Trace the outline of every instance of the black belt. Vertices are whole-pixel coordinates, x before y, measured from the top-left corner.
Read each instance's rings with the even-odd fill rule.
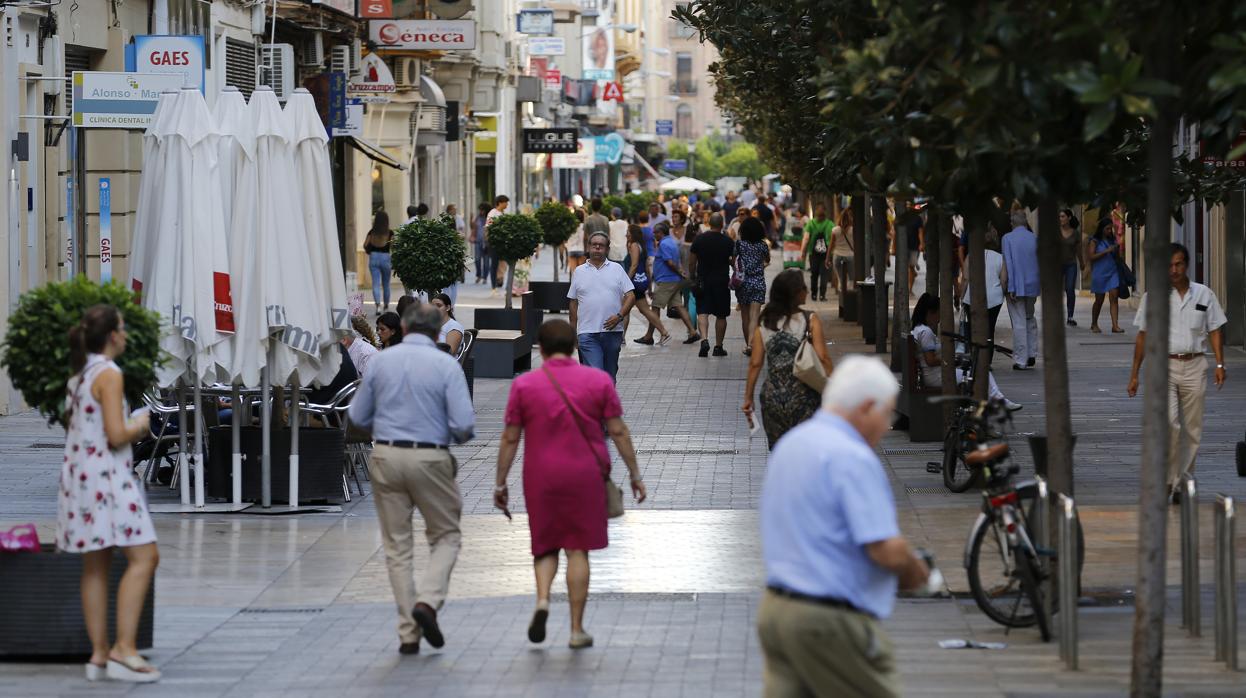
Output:
[[[871,618],[877,618],[874,614],[863,610],[844,600],[832,597],[823,597],[808,595],[775,586],[767,586],[769,591],[779,596],[794,600],[808,602],[849,611],[867,616]]]
[[[376,444],[398,448],[415,449],[428,449],[449,450],[449,446],[427,442],[417,442],[406,440],[397,440],[393,441],[379,439],[375,441]]]

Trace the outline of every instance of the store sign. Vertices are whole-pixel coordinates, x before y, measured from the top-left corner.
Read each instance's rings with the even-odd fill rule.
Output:
[[[517,20],[517,31],[522,34],[539,35],[548,35],[553,33],[554,25],[554,12],[550,9],[526,9],[518,11]]]
[[[566,54],[566,41],[564,37],[544,36],[528,37],[527,43],[529,56],[562,56]]]
[[[549,129],[523,129],[524,140],[523,145],[523,153],[578,153],[578,136],[576,128],[551,128]]]
[[[204,38],[199,35],[174,36],[169,35],[135,35],[133,44],[127,47],[126,67],[128,71],[143,73],[152,73],[178,75],[183,77],[183,86],[194,87],[202,91],[204,85],[205,61]]]
[[[602,86],[601,101],[614,101],[622,103],[624,99],[622,86],[617,82],[607,82]]]
[[[392,73],[382,58],[375,53],[370,53],[362,57],[360,65],[360,72],[355,82],[348,83],[347,90],[353,93],[382,94],[395,92],[396,86]]]
[[[669,159],[663,161],[662,165],[663,169],[673,172],[687,171],[687,161],[683,159]]]
[[[111,222],[111,191],[109,178],[101,178],[99,181],[98,200],[100,240],[99,254],[100,264],[100,279],[102,283],[107,283],[112,280],[112,258],[113,252]]]
[[[604,136],[595,137],[595,163],[600,164],[616,165],[620,163],[626,143],[622,136],[617,133],[611,133]]]
[[[374,20],[369,22],[369,38],[380,47],[413,50],[473,50],[476,46],[476,26],[474,20]]]
[[[655,133],[659,136],[673,136],[674,126],[673,120],[667,119],[657,119],[655,122]]]
[[[376,19],[393,18],[393,11],[392,0],[359,0],[359,17],[367,19]]]
[[[480,129],[473,133],[473,141],[476,154],[496,154],[497,150],[497,138],[498,116],[481,116],[478,121]]]
[[[1226,155],[1241,147],[1246,146],[1246,131],[1242,131],[1230,146],[1228,151],[1224,154],[1209,154],[1204,143],[1200,140],[1199,149],[1203,154],[1202,159],[1203,164],[1216,168],[1246,168],[1246,154],[1242,154],[1232,159],[1227,159]]]
[[[614,33],[609,15],[598,15],[597,24],[582,36],[582,78],[586,80],[615,80],[615,58]]]
[[[560,89],[562,82],[562,75],[560,70],[555,68],[549,68],[544,74],[544,84],[547,89]]]
[[[146,129],[150,124],[161,92],[180,89],[185,81],[181,74],[75,71],[72,76],[73,125],[83,127],[117,128],[122,129]]]
[[[363,136],[364,106],[362,102],[358,100],[350,100],[345,106],[345,119],[342,126],[332,128],[331,135],[335,137],[344,136]]]
[[[595,140],[591,138],[578,139],[576,154],[553,154],[552,167],[556,169],[593,169],[596,165]]]

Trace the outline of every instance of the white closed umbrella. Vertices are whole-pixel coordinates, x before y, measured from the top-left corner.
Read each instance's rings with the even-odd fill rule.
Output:
[[[706,191],[714,189],[713,185],[694,178],[684,176],[660,185],[659,189],[663,191]]]
[[[170,90],[160,94],[151,124],[143,136],[143,169],[141,173],[129,265],[131,280],[131,287],[141,298],[146,287],[150,286],[150,264],[162,257],[156,246],[171,238],[158,236],[156,222],[159,218],[159,213],[153,206],[157,190],[163,179],[163,161],[159,154],[160,140],[156,134],[162,127],[162,122],[171,113],[171,106],[177,96],[177,92]]]

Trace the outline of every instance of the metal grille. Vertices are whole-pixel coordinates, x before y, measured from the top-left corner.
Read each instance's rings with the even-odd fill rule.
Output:
[[[63,442],[37,442],[32,444],[27,448],[35,449],[58,450],[62,450],[65,446]]]
[[[638,453],[653,454],[678,455],[734,455],[739,454],[739,450],[733,449],[673,449],[669,450],[663,449],[646,450],[638,449]]]
[[[917,487],[905,486],[906,494],[912,495],[915,494],[922,494],[926,495],[935,494],[951,494],[946,488],[939,486],[923,486]]]
[[[245,608],[240,613],[253,614],[309,614],[320,613],[324,610],[321,608]]]
[[[65,77],[71,78],[74,71],[90,71],[90,54],[87,50],[73,47],[65,47]],[[67,83],[63,95],[66,114],[72,114],[72,82]]]
[[[917,455],[943,453],[942,447],[886,447],[882,449],[884,455]]]
[[[248,100],[256,85],[256,60],[254,44],[226,37],[226,84],[237,87]]]

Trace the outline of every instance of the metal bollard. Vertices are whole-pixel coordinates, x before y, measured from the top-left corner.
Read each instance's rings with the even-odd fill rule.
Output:
[[[1218,493],[1215,504],[1215,615],[1214,619],[1215,635],[1215,661],[1224,661],[1228,669],[1236,671],[1238,667],[1237,638],[1236,564],[1234,544],[1236,523],[1234,499]]]
[[[1182,625],[1190,637],[1200,637],[1201,630],[1198,500],[1196,482],[1192,475],[1188,474],[1183,475],[1178,485],[1180,496],[1180,512],[1182,583]]]
[[[1060,493],[1057,508],[1059,597],[1059,637],[1061,658],[1069,670],[1078,670],[1078,635],[1077,618],[1078,614],[1077,575],[1077,560],[1078,556],[1076,535],[1077,517],[1074,500]]]
[[[1040,552],[1039,558],[1047,572],[1043,584],[1042,597],[1050,601],[1044,606],[1049,628],[1051,626],[1053,611],[1050,600],[1054,598],[1054,578],[1050,564],[1051,559],[1049,553],[1052,547],[1050,539],[1050,505],[1048,485],[1044,477],[1035,476],[1035,488],[1036,494],[1031,515],[1033,519],[1028,522],[1035,546]]]

